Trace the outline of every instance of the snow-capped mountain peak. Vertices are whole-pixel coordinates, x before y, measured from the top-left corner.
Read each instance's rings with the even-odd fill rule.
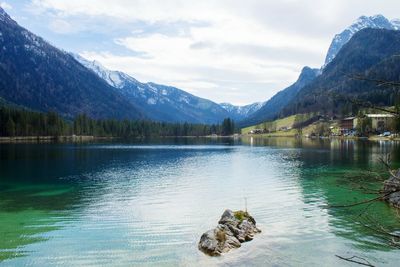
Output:
[[[246,117],[254,113],[260,109],[264,104],[266,102],[257,102],[255,103],[243,106],[236,106],[229,103],[220,103],[219,105],[224,109],[230,114],[234,115],[237,117],[245,118]]]
[[[87,68],[91,70],[104,80],[110,85],[117,88],[122,88],[127,80],[133,82],[137,82],[135,79],[124,73],[117,71],[108,70],[108,69],[104,67],[101,63],[95,60],[93,61],[88,60],[77,54],[71,54],[75,59]]]
[[[157,120],[178,121],[185,121],[204,122],[197,116],[202,113],[209,117],[205,122],[210,123],[216,123],[226,117],[230,117],[235,120],[241,120],[258,110],[264,103],[256,103],[244,106],[236,106],[229,104],[218,104],[206,99],[199,98],[184,91],[174,87],[156,84],[150,82],[146,83],[142,83],[130,76],[122,72],[109,70],[103,66],[100,62],[88,60],[77,54],[71,54],[75,59],[85,67],[91,70],[110,85],[115,88],[126,97],[144,110],[151,111],[150,118]]]
[[[8,15],[0,5],[0,18],[2,18],[6,16],[8,16]]]
[[[400,30],[400,19],[393,19],[392,21],[391,19],[391,23],[395,28],[395,30]]]
[[[16,23],[7,13],[0,5],[0,21],[9,22],[14,23],[12,24],[16,24]]]
[[[343,46],[351,39],[354,34],[363,29],[368,28],[382,29],[395,30],[400,30],[400,20],[394,20],[390,21],[382,15],[375,15],[373,16],[362,16],[358,18],[355,22],[339,34],[336,34],[329,48],[323,68],[333,60]]]

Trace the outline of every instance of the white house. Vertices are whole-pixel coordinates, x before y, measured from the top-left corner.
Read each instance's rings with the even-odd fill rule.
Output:
[[[366,116],[371,119],[371,123],[372,129],[377,131],[381,132],[392,129],[394,125],[394,120],[395,116],[391,114],[367,114]]]

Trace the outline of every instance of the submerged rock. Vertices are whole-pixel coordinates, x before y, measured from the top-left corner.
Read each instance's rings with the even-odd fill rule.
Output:
[[[242,211],[233,211],[226,209],[218,223],[217,227],[206,232],[201,237],[198,246],[199,250],[210,256],[218,256],[222,253],[228,252],[231,249],[240,247],[242,242],[250,241],[253,239],[255,234],[262,231],[256,227],[256,222],[252,216],[248,212]]]
[[[389,179],[384,182],[383,193],[385,197],[384,198],[386,201],[392,205],[397,208],[400,208],[400,169],[399,169],[396,174],[395,176],[391,176]]]

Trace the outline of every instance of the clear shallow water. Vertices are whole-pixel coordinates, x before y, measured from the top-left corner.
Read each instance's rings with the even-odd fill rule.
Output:
[[[0,266],[92,266],[108,265],[121,266],[143,265],[151,266],[353,266],[336,258],[335,254],[347,257],[355,255],[362,257],[379,266],[398,266],[400,251],[389,247],[387,238],[370,230],[359,223],[371,218],[390,229],[400,229],[400,220],[395,210],[380,202],[370,205],[366,218],[362,212],[365,206],[348,209],[327,208],[326,205],[346,204],[374,197],[364,189],[378,189],[386,175],[377,160],[383,153],[392,152],[394,164],[400,163],[400,148],[398,143],[315,140],[275,139],[218,140],[200,139],[161,140],[139,144],[106,143],[98,144],[0,144]],[[252,241],[219,258],[208,258],[197,250],[197,243],[202,233],[215,226],[225,208],[243,209],[245,196],[248,202],[248,208],[263,232]]]

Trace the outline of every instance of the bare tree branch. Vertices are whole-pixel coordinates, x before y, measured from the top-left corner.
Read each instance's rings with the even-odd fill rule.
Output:
[[[386,159],[384,159],[382,155],[379,159],[379,160],[386,168],[390,175],[394,178],[399,179],[399,177],[395,174],[391,168],[391,163],[390,154],[386,154]]]
[[[389,109],[382,107],[377,106],[367,101],[364,101],[353,98],[343,96],[343,95],[332,93],[330,93],[330,95],[337,99],[349,102],[353,104],[367,108],[370,108],[385,112],[392,114],[396,116],[400,116],[399,112]],[[400,81],[392,81],[377,79],[366,78],[364,75],[358,74],[348,74],[344,72],[342,72],[348,79],[365,81],[370,82],[376,83],[378,87],[396,87],[400,89]]]
[[[327,94],[329,95],[335,99],[344,101],[349,102],[355,105],[360,106],[367,108],[370,108],[382,111],[396,116],[400,116],[400,115],[397,111],[389,109],[382,107],[377,106],[367,101],[363,101],[353,98],[348,97],[338,94],[332,93]]]
[[[379,197],[374,198],[359,202],[346,205],[327,205],[328,207],[333,208],[345,208],[352,207],[360,205],[365,204],[379,200],[385,199],[387,197],[392,194],[400,191],[400,190],[398,190],[396,191],[390,192],[386,194],[378,196]]]
[[[351,75],[346,74],[344,75],[350,79],[357,80],[358,80],[376,83],[378,87],[400,87],[400,81],[392,81],[377,79],[371,79],[359,74],[355,74]]]
[[[375,267],[375,266],[370,263],[370,262],[363,258],[356,256],[354,256],[347,258],[337,255],[334,255],[337,257],[343,260],[355,263],[366,266]],[[363,261],[365,262],[362,262],[354,259],[358,259]]]
[[[365,221],[366,220],[371,224],[376,225],[376,227],[375,228],[369,225],[361,223],[363,226],[378,233],[383,234],[389,236],[393,238],[400,239],[400,235],[391,233],[376,221],[369,217],[365,217]]]

